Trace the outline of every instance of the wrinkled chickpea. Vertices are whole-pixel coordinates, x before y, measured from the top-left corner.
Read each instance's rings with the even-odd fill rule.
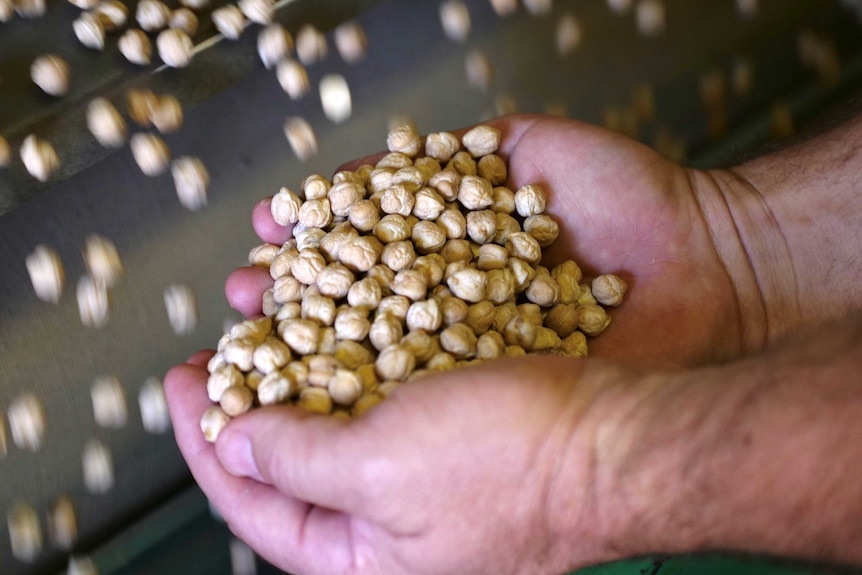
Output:
[[[270,69],[288,56],[293,49],[293,39],[289,32],[282,26],[276,23],[268,25],[259,33],[257,41],[257,49],[261,60],[266,69]]]
[[[142,30],[134,29],[129,29],[118,39],[118,48],[122,55],[131,63],[141,66],[149,65],[151,61],[152,45],[150,39]]]
[[[627,285],[622,279],[615,275],[611,274],[605,274],[599,276],[592,281],[591,287],[591,291],[596,300],[601,304],[615,307],[620,305],[623,301],[623,297],[627,289]]]
[[[310,91],[310,80],[306,68],[299,61],[289,58],[284,58],[277,63],[276,72],[276,76],[279,83],[286,94],[293,100],[299,100]]]
[[[60,166],[60,160],[54,148],[49,141],[43,140],[32,134],[26,137],[20,148],[20,156],[28,173],[41,182],[47,182],[51,176]]]
[[[242,33],[245,23],[245,17],[238,7],[232,4],[228,4],[213,11],[211,15],[211,19],[219,33],[226,38],[234,41],[238,40]]]

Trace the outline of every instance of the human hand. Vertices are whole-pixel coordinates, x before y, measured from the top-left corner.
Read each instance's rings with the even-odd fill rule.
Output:
[[[723,217],[720,195],[713,177],[669,163],[647,147],[625,137],[600,128],[570,120],[530,116],[512,116],[490,122],[504,132],[501,153],[509,159],[509,187],[514,190],[528,183],[540,183],[548,193],[548,212],[560,223],[561,235],[544,259],[552,263],[574,258],[589,276],[616,272],[630,284],[625,304],[611,312],[613,323],[600,337],[590,341],[590,354],[643,365],[690,365],[731,358],[764,345],[759,314],[751,310],[759,304],[754,282],[737,235],[722,236],[718,251],[712,226]],[[260,313],[261,293],[273,284],[265,268],[242,268],[229,277],[225,291],[231,304],[248,316]],[[256,207],[253,216],[254,228],[265,242],[282,243],[290,237],[290,231],[273,222],[267,199]]]
[[[178,443],[197,482],[226,520],[232,531],[277,567],[296,573],[533,573],[558,572],[623,556],[627,551],[612,544],[625,529],[625,519],[613,499],[605,495],[608,474],[593,449],[598,422],[607,427],[613,419],[602,417],[597,398],[632,382],[629,373],[594,360],[539,357],[495,361],[402,386],[381,405],[353,421],[310,415],[292,406],[262,407],[229,422],[214,445],[205,441],[197,424],[210,403],[206,391],[206,351],[169,372],[164,382]]]

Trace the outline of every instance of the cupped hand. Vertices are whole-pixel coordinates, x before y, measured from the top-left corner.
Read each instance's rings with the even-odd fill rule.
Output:
[[[545,256],[547,264],[573,258],[589,277],[612,272],[624,278],[630,286],[624,305],[611,311],[612,325],[599,337],[590,341],[590,354],[640,365],[684,366],[728,359],[764,346],[757,314],[742,312],[760,304],[749,292],[738,294],[739,278],[752,276],[739,238],[732,233],[720,234],[710,227],[726,216],[714,207],[723,205],[720,188],[708,174],[686,169],[663,159],[648,147],[618,134],[572,120],[531,116],[511,116],[489,122],[503,131],[501,154],[509,159],[509,187],[514,190],[530,182],[543,185],[549,198],[546,212],[558,220],[562,234]],[[229,277],[225,291],[231,304],[246,315],[260,314],[261,293],[273,283],[264,269],[242,268]],[[274,223],[267,199],[254,209],[253,222],[258,235],[266,242],[282,243],[290,237],[290,230]]]
[[[236,534],[269,561],[288,572],[305,574],[552,573],[619,557],[623,551],[612,546],[619,523],[602,495],[604,474],[592,449],[596,417],[586,417],[600,393],[631,382],[626,372],[591,361],[546,357],[496,361],[403,386],[378,407],[351,421],[305,413],[291,406],[259,408],[229,422],[213,445],[204,441],[197,423],[207,406],[205,355],[195,355],[188,364],[173,368],[164,381],[179,446],[196,480]]]

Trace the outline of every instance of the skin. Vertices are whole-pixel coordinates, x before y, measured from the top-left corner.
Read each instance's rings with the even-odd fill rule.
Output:
[[[510,161],[509,187],[538,182],[549,192],[548,213],[560,217],[561,237],[546,256],[552,262],[573,257],[589,275],[615,271],[628,282],[630,291],[623,306],[612,311],[613,325],[590,345],[591,359],[535,358],[496,361],[430,378],[399,389],[383,404],[354,421],[312,416],[287,406],[260,409],[231,421],[213,446],[203,440],[197,422],[207,405],[205,353],[172,370],[164,380],[178,443],[196,479],[236,533],[277,566],[297,573],[349,573],[556,572],[641,553],[728,549],[862,563],[862,498],[846,479],[862,473],[862,437],[862,319],[862,284],[855,246],[859,246],[862,210],[855,183],[859,121],[802,147],[731,170],[700,172],[670,164],[642,145],[593,126],[556,119],[516,116],[495,121],[505,137],[501,152]],[[230,303],[248,317],[260,313],[260,294],[273,283],[265,270],[244,268],[231,275],[225,288]],[[262,241],[284,242],[291,232],[273,223],[265,200],[254,210],[253,223]]]

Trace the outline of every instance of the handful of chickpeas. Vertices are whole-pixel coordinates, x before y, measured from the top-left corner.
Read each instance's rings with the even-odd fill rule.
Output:
[[[586,280],[576,262],[569,260],[550,268],[541,265],[542,251],[558,239],[559,225],[545,210],[548,202],[543,188],[531,183],[513,191],[505,186],[509,166],[497,153],[502,133],[492,126],[477,126],[459,137],[444,131],[421,138],[411,125],[395,126],[386,139],[389,152],[375,164],[336,173],[331,180],[317,174],[306,177],[299,194],[282,187],[271,202],[272,217],[280,225],[293,226],[293,237],[283,245],[263,244],[250,250],[249,264],[268,268],[275,285],[263,294],[261,318],[241,321],[222,337],[209,364],[208,394],[214,405],[204,413],[200,426],[207,440],[214,441],[228,420],[258,406],[291,403],[312,412],[343,417],[357,416],[377,405],[396,388],[432,374],[496,358],[549,353],[583,358],[588,353],[587,336],[598,336],[612,321],[604,306],[620,306],[628,286],[618,276],[609,274]]]

